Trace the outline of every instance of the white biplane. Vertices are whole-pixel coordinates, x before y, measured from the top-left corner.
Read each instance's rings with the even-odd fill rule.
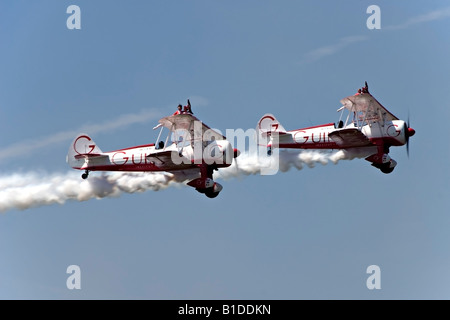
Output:
[[[268,156],[272,153],[273,148],[316,149],[337,149],[366,148],[374,151],[365,159],[384,173],[392,173],[397,163],[389,155],[390,146],[402,146],[406,144],[408,156],[409,154],[409,138],[415,134],[415,130],[411,128],[407,122],[400,120],[379,103],[368,91],[367,81],[364,88],[358,90],[357,94],[341,99],[342,107],[337,111],[342,113],[337,124],[332,123],[289,131],[284,128],[272,114],[266,114],[258,121],[258,136],[260,145],[266,145]],[[344,123],[344,110],[349,112]]]
[[[67,157],[67,162],[72,168],[85,171],[82,175],[82,179],[87,179],[90,171],[117,171],[138,172],[150,171],[157,172],[163,171],[186,177],[196,178],[186,183],[210,198],[216,197],[222,189],[221,185],[213,180],[213,171],[230,166],[239,153],[238,149],[233,149],[230,143],[223,135],[207,126],[191,114],[177,114],[160,119],[158,124],[154,129],[161,128],[156,144],[143,145],[107,152],[103,152],[87,134],[79,134],[71,144]],[[170,129],[165,142],[160,139],[164,129]]]

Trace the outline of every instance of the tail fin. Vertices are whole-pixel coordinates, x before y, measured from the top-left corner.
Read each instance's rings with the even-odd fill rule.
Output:
[[[95,142],[86,134],[79,134],[73,141],[69,148],[66,160],[69,165],[74,168],[82,168],[85,162],[85,158],[92,156],[100,156],[102,153],[101,149],[97,146]]]
[[[272,114],[265,114],[258,122],[257,126],[258,138],[258,144],[266,146],[271,143],[273,139],[270,138],[274,136],[274,132],[277,136],[286,134],[286,130]]]
[[[274,115],[270,114],[266,114],[259,120],[258,125],[258,130],[261,134],[271,132],[286,133],[285,129],[279,122],[275,117]]]

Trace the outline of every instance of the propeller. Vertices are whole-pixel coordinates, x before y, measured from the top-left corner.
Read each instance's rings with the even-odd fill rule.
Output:
[[[240,154],[241,152],[236,148],[234,148],[233,151],[234,152],[233,159],[235,163],[236,170],[239,174],[239,168],[237,158]]]
[[[409,156],[409,138],[415,135],[415,130],[414,129],[410,127],[410,123],[409,114],[408,116],[408,120],[406,126],[405,133],[406,147],[408,158]]]

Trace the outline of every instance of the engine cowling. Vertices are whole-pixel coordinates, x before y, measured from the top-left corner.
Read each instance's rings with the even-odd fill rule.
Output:
[[[210,143],[204,148],[203,153],[203,160],[206,164],[211,165],[215,164],[220,166],[223,165],[227,166],[230,165],[235,157],[238,156],[238,151],[233,149],[230,142],[226,140],[217,140]]]

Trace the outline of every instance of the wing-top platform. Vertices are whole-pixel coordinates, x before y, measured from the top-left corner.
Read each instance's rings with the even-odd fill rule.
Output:
[[[358,94],[358,95],[349,96],[340,100],[344,108],[348,109],[349,112],[355,112],[355,113],[363,116],[367,122],[382,122],[396,120],[400,120],[390,112],[375,99],[371,94],[367,92],[367,93]]]
[[[163,118],[159,120],[159,123],[173,132],[180,130],[185,130],[189,132],[191,136],[190,140],[226,140],[226,137],[214,130],[209,127],[193,115],[189,114],[181,114],[179,115],[174,115]]]
[[[390,123],[398,118],[390,112],[383,106],[367,91],[346,97],[340,100],[342,107],[337,111],[348,110],[348,116],[345,125],[340,121],[342,124],[339,129],[329,133],[329,138],[333,140],[339,147],[344,148],[372,146],[375,145],[363,131],[363,127],[368,125],[369,128],[378,128],[384,127],[386,123]]]

